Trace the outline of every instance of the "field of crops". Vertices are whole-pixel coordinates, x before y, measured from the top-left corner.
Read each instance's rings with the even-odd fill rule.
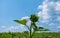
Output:
[[[20,33],[22,32],[15,32],[11,33],[13,32],[8,32],[0,33],[0,38],[29,38],[29,33],[25,31],[25,32]],[[33,38],[60,38],[60,32],[43,32],[39,33],[35,33],[33,36]]]

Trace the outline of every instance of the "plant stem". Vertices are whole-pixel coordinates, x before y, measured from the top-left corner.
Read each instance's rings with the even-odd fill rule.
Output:
[[[13,31],[12,33],[12,38],[13,38]]]
[[[32,30],[32,26],[30,26],[30,38],[33,38],[31,36]]]
[[[36,31],[34,31],[31,36],[32,38],[33,36],[34,35]]]

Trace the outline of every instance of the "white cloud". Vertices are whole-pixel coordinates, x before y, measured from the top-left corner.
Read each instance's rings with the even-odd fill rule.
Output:
[[[38,12],[38,17],[39,15],[41,20],[42,18],[41,22],[45,23],[49,21],[48,18],[49,20],[50,16],[48,13],[49,10],[47,8],[48,4],[46,4],[47,0],[43,2],[43,5],[39,5],[38,7],[39,9],[42,8],[42,11]]]
[[[60,21],[60,16],[57,16],[57,20]]]
[[[60,28],[60,26],[57,26],[57,28]]]
[[[60,11],[60,1],[56,2],[56,8],[55,6],[56,10],[56,11]]]
[[[16,27],[12,26],[11,25],[10,29],[14,29]]]
[[[29,17],[27,16],[23,17],[22,16],[21,20],[25,19],[29,19]]]
[[[39,8],[37,9],[42,9],[44,7],[41,5],[37,7]]]
[[[37,13],[38,16],[42,16],[42,12],[41,11]]]
[[[51,0],[52,1],[46,0],[42,2],[44,3],[43,4],[38,6],[38,8],[42,10],[43,11],[39,11],[38,13],[38,17],[39,15],[40,17],[41,22],[46,23],[47,23],[51,20],[49,19],[53,19],[51,18],[55,16],[52,16],[55,14],[56,17],[55,18],[60,15],[57,14],[60,14],[60,1],[54,2],[54,0],[53,1]],[[57,19],[59,20],[60,18],[58,17]]]
[[[12,26],[8,27],[3,30],[0,31],[4,32],[8,32],[10,31],[14,32],[18,30],[24,31],[28,29],[23,25],[18,25],[20,26]]]
[[[49,26],[56,26],[56,24],[52,23],[50,23]]]

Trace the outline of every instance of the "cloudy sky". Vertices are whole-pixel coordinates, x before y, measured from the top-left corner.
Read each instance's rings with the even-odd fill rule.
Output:
[[[0,0],[0,32],[14,31],[18,31],[21,32],[25,30],[26,30],[28,29],[24,26],[20,24],[14,22],[13,20],[17,19],[21,20],[19,19],[28,19],[31,14],[37,14],[40,18],[38,23],[36,24],[39,26],[46,27],[44,28],[49,28],[50,30],[55,32],[56,31],[60,31],[59,28],[60,30],[60,0]],[[28,26],[30,22],[28,22],[27,24]]]

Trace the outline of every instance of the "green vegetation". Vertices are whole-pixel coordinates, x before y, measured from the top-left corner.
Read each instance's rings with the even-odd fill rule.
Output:
[[[36,24],[36,22],[40,21],[39,20],[39,16],[35,15],[37,14],[32,14],[29,18],[29,19],[31,22],[32,23],[28,26],[26,25],[28,24],[26,24],[28,20],[27,19],[17,20],[13,20],[16,22],[20,24],[24,25],[28,28],[29,32],[29,38],[30,38],[34,37],[32,36],[35,35],[36,30],[37,31],[47,31],[49,30],[43,27],[38,27]],[[30,27],[29,28],[29,26],[30,26]],[[33,30],[32,31],[32,29],[33,29]]]
[[[29,35],[28,31],[23,31],[25,32],[10,32],[0,33],[0,38],[28,38],[29,36]],[[39,33],[35,33],[33,37],[31,38],[60,38],[60,32],[43,32]]]

